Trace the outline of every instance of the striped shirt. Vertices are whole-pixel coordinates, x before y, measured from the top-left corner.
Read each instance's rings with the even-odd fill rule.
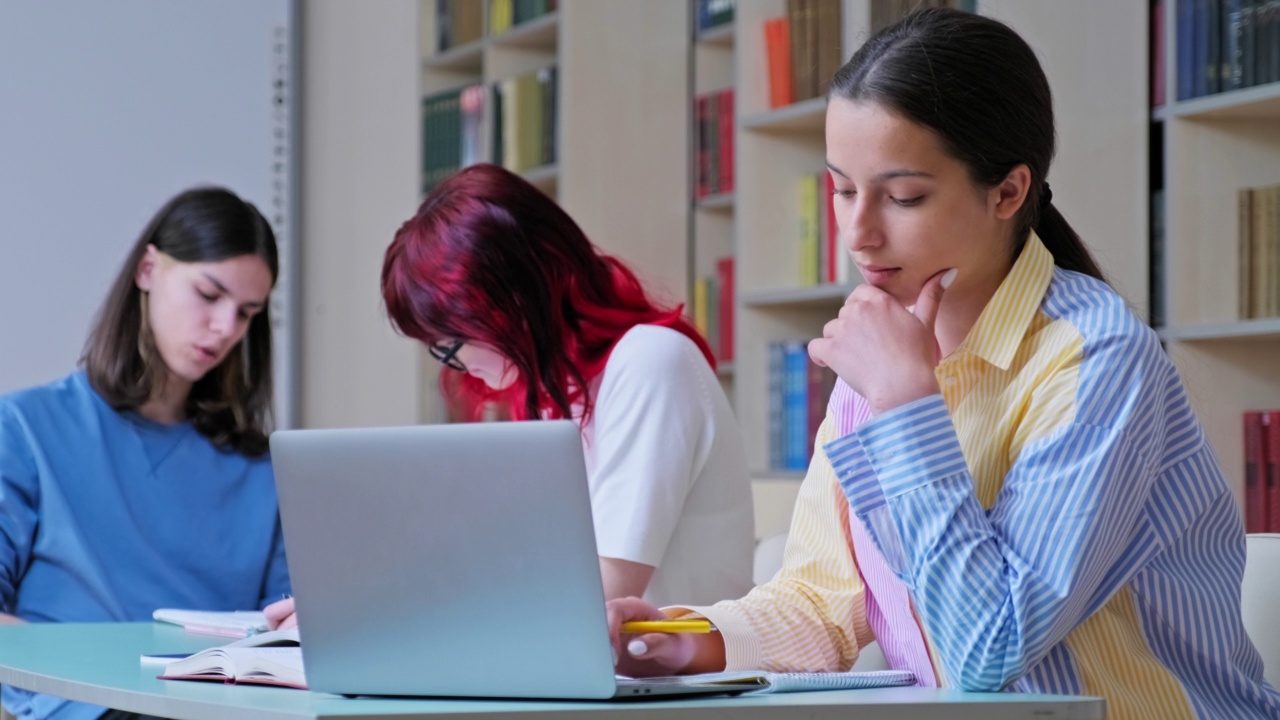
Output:
[[[1240,588],[1245,552],[1239,510],[1188,402],[1182,383],[1155,336],[1103,282],[1055,267],[1052,257],[1034,234],[961,346],[935,368],[941,392],[871,418],[866,401],[841,382],[832,396],[813,460],[798,498],[782,571],[742,599],[693,610],[710,618],[722,632],[729,669],[843,670],[855,662],[859,647],[877,639],[892,667],[915,670],[920,686],[1098,695],[1107,698],[1109,718],[1280,718],[1280,694],[1262,679],[1263,663],[1240,624]]]

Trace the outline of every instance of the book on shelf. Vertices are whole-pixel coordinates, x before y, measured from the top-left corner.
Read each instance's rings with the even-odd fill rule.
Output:
[[[556,147],[555,132],[557,121],[558,69],[554,64],[537,70],[496,81],[491,92],[493,127],[491,157],[493,162],[515,172],[523,172],[555,162]]]
[[[1238,191],[1238,307],[1241,320],[1280,316],[1280,185],[1258,188],[1243,188]]]
[[[496,35],[507,31],[518,25],[540,17],[557,9],[557,0],[490,0],[489,35]]]
[[[835,384],[836,377],[834,372],[810,362],[806,343],[801,341],[776,341],[768,346],[768,383],[769,461],[771,470],[803,471],[807,468],[818,428],[824,418],[827,400]]]
[[[218,647],[225,648],[256,647],[295,647],[301,645],[296,625],[295,627],[260,632]],[[144,665],[167,665],[173,662],[191,657],[194,653],[160,653],[158,654],[144,654],[140,656],[140,663]]]
[[[914,11],[927,8],[940,7],[949,7],[973,13],[977,11],[977,0],[871,0],[870,7],[870,29],[873,33]]]
[[[1175,3],[1175,61],[1178,100],[1183,100],[1280,81],[1280,0],[1161,0]]]
[[[827,91],[830,80],[845,60],[842,45],[842,4],[840,0],[786,0],[785,15],[765,21],[763,26],[765,43],[769,106],[775,108],[823,95]]]
[[[1253,410],[1243,413],[1244,435],[1245,486],[1244,490],[1245,532],[1250,533],[1280,532],[1280,410]]]
[[[696,30],[700,33],[721,26],[729,24],[733,22],[736,4],[735,0],[697,0],[696,7]]]
[[[735,287],[734,274],[735,262],[733,256],[723,256],[716,261],[716,271],[718,298],[717,309],[719,325],[717,358],[722,362],[728,363],[734,361],[734,343],[735,339],[734,324]]]
[[[820,195],[818,188],[822,179],[815,173],[807,173],[799,178],[798,219],[798,229],[800,256],[800,271],[799,284],[803,286],[817,285],[820,281],[824,243],[819,242],[819,217],[825,214],[819,211]]]
[[[732,192],[734,188],[733,173],[734,92],[732,87],[697,95],[694,100],[695,144],[693,157],[695,164],[694,173],[695,197],[700,198],[718,194]]]
[[[792,83],[790,36],[787,17],[783,16],[766,20],[763,25],[768,91],[769,107],[774,108],[784,107],[791,104],[795,98]]]
[[[691,307],[691,319],[697,329],[707,341],[718,362],[724,363],[733,361],[733,259],[731,255],[717,259],[714,273],[695,277]]]
[[[1162,107],[1166,101],[1166,89],[1165,70],[1166,66],[1165,11],[1166,0],[1155,0],[1151,9],[1151,23],[1150,38],[1151,56],[1150,60],[1151,74],[1151,86],[1150,95],[1152,107]]]
[[[797,186],[798,208],[798,230],[799,274],[797,279],[799,286],[811,286],[819,284],[841,284],[849,281],[850,263],[839,241],[838,227],[833,199],[834,180],[828,171],[824,170],[799,177]]]
[[[436,49],[440,52],[478,40],[483,36],[483,0],[436,0],[435,6],[436,34]]]
[[[301,651],[299,646],[245,647],[233,647],[221,646],[204,650],[165,665],[163,673],[156,677],[166,680],[193,680],[219,682],[229,684],[257,684],[307,689]]]
[[[1263,425],[1265,429],[1265,450],[1266,460],[1262,474],[1266,500],[1267,532],[1274,533],[1280,532],[1280,410],[1269,410],[1263,413]]]
[[[185,609],[161,608],[152,612],[153,620],[178,625],[188,632],[192,633],[237,638],[243,638],[268,630],[268,626],[264,613],[260,611],[209,611]]]
[[[440,182],[461,168],[481,160],[484,155],[482,144],[484,140],[483,125],[484,106],[486,94],[483,86],[478,84],[440,92],[425,96],[422,102],[423,146],[422,167],[422,190],[424,195]]]

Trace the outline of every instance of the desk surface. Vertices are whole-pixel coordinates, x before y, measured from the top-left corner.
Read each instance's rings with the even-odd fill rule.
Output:
[[[115,624],[37,624],[0,626],[0,683],[135,712],[191,720],[233,717],[254,720],[279,720],[303,718],[444,718],[530,720],[569,716],[571,720],[653,718],[664,720],[713,720],[730,717],[763,720],[801,716],[814,719],[858,717],[862,720],[896,720],[910,718],[944,718],[948,720],[984,720],[1065,718],[1099,720],[1104,717],[1104,700],[1086,697],[965,692],[916,688],[895,688],[621,703],[562,701],[355,699],[290,689],[157,680],[158,666],[143,666],[138,659],[141,654],[191,652],[224,642],[216,638],[188,635],[177,627],[151,623]]]

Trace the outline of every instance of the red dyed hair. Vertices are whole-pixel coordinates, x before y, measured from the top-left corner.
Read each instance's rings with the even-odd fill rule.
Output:
[[[681,307],[661,308],[653,303],[632,271],[616,258],[602,254],[556,203],[519,176],[492,164],[469,166],[438,185],[397,232],[385,256],[381,288],[391,321],[400,332],[429,345],[455,339],[487,345],[508,359],[518,371],[516,383],[502,391],[491,390],[479,379],[445,368],[441,387],[476,413],[486,401],[505,405],[515,419],[571,417],[571,405],[582,403],[584,425],[592,413],[589,385],[603,370],[611,350],[622,335],[639,323],[666,326],[689,336],[714,368],[716,362],[706,341],[681,315]]]

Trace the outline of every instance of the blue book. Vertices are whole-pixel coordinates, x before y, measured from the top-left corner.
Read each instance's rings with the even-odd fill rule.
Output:
[[[784,469],[802,471],[806,469],[809,461],[810,449],[808,445],[808,368],[809,360],[806,345],[800,342],[789,342],[785,344],[783,409],[784,415],[785,450],[784,455]]]

